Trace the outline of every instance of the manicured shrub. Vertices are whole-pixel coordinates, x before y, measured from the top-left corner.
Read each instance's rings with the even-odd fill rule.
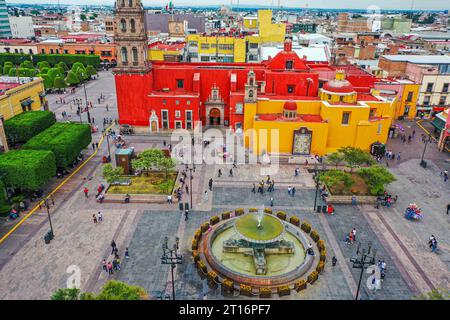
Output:
[[[323,241],[322,239],[318,241],[317,244],[318,247],[320,252],[323,252],[321,251],[325,250],[325,246],[324,239]]]
[[[240,284],[240,294],[246,296],[250,296],[248,297],[252,296],[252,287],[244,284]]]
[[[202,260],[199,260],[197,263],[197,265],[198,269],[202,271],[202,272],[206,274],[207,272],[207,268],[205,264]]]
[[[86,67],[86,71],[89,76],[90,77],[91,77],[97,74],[97,72],[95,68],[91,65],[89,65]]]
[[[302,291],[300,290],[305,290],[307,287],[307,283],[303,278],[302,280],[298,280],[297,283],[296,281],[294,287],[297,292]]]
[[[290,223],[296,226],[300,226],[300,220],[299,218],[295,216],[291,216],[289,222],[290,220]]]
[[[222,220],[225,220],[230,218],[231,216],[231,212],[227,211],[229,212],[226,212],[222,213],[221,218],[222,216]]]
[[[268,299],[266,298],[271,298],[271,296],[272,292],[270,288],[262,287],[259,290],[259,298]]]
[[[252,213],[260,211],[256,208],[250,208],[249,211],[250,212]]]
[[[228,279],[226,279],[222,281],[222,288],[227,291],[231,291],[234,290],[234,282]]]
[[[326,264],[322,261],[320,261],[317,266],[316,269],[317,273],[321,274],[320,273],[324,270],[324,266]]]
[[[245,212],[245,210],[241,208],[237,209],[235,209],[235,216],[240,216],[244,214]]]
[[[53,87],[56,89],[63,89],[67,87],[67,83],[65,81],[63,77],[57,76],[54,80]]]
[[[67,83],[72,86],[76,85],[80,83],[80,81],[78,77],[76,72],[72,71],[69,71],[65,80],[66,82]]]
[[[48,111],[28,111],[17,115],[9,119],[4,122],[4,127],[6,135],[9,141],[13,144],[18,143],[22,143],[26,142],[33,137],[51,126],[56,122],[55,116],[52,112]]]
[[[204,233],[208,230],[210,225],[208,224],[210,223],[206,222],[201,225],[201,229],[202,233]]]
[[[197,250],[193,250],[192,253],[193,258],[195,263],[200,260],[200,256]]]
[[[313,271],[308,275],[307,280],[307,282],[311,284],[312,284],[318,279],[319,273],[318,275],[317,271]]]
[[[311,231],[310,235],[312,239],[316,242],[319,241],[320,237],[317,231],[316,230],[312,230],[314,231]]]
[[[55,154],[57,167],[60,168],[64,168],[74,161],[81,151],[91,143],[91,129],[88,124],[66,123],[57,123],[30,139],[23,147],[24,149],[43,150],[50,150]]]
[[[286,214],[285,212],[280,211],[278,212],[277,213],[277,217],[282,220],[286,220],[287,215]]]
[[[326,261],[326,255],[327,253],[325,249],[321,251],[320,254],[320,261],[326,262],[324,261]]]
[[[301,226],[301,229],[305,232],[309,234],[311,230],[311,225],[309,223],[305,222],[303,222]]]
[[[207,274],[207,276],[210,281],[214,281],[217,282],[219,281],[217,273],[211,270],[211,272],[210,270]]]
[[[192,247],[191,245],[192,250],[198,250],[198,240],[194,238],[192,241]]]
[[[0,155],[0,174],[6,187],[18,188],[28,190],[36,190],[42,188],[48,183],[50,179],[56,175],[56,170],[55,157],[53,153],[49,151],[21,150],[13,150]]]
[[[195,231],[194,238],[195,239],[198,241],[201,239],[202,235],[202,233],[200,229],[198,229]]]
[[[279,297],[286,296],[286,295],[290,295],[290,287],[287,285],[283,285],[285,286],[281,286],[277,288],[277,290]]]
[[[220,220],[221,219],[217,216],[213,216],[210,220],[210,225],[214,225],[218,223]]]
[[[271,214],[273,214],[273,210],[270,208],[265,208],[264,211],[264,213]]]

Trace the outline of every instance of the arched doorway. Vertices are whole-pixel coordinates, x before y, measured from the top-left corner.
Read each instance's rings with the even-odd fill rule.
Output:
[[[209,124],[212,125],[216,126],[221,125],[221,113],[219,109],[217,108],[211,108],[209,114]]]

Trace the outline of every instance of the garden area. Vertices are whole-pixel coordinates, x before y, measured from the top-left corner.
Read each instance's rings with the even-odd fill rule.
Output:
[[[353,195],[362,196],[375,196],[382,195],[385,190],[385,186],[394,181],[395,177],[384,167],[376,164],[370,154],[360,149],[351,147],[345,147],[340,149],[336,152],[329,155],[325,160],[327,163],[336,165],[336,169],[326,170],[319,175],[319,179],[328,189],[332,195],[336,195],[349,196]],[[344,164],[351,169],[347,171],[338,169],[339,164]]]
[[[75,166],[80,160],[80,152],[91,143],[91,133],[90,126],[86,124],[68,123],[55,123],[54,113],[47,111],[27,111],[4,122],[5,132],[8,139],[17,149],[4,153],[0,155],[0,216],[7,216],[12,210],[21,211],[26,210],[28,206],[26,199],[32,200],[42,197],[42,189],[59,173],[64,172],[66,168]]]
[[[12,77],[42,77],[45,89],[49,91],[55,90],[60,92],[69,86],[75,86],[89,79],[98,74],[96,68],[100,65],[100,60],[98,56],[68,55],[33,55],[33,56],[21,54],[6,54],[0,54],[0,74]]]
[[[176,165],[175,160],[166,156],[162,150],[156,149],[149,149],[141,152],[136,158],[131,161],[131,164],[134,175],[123,175],[124,170],[121,166],[115,167],[111,164],[107,164],[103,166],[103,177],[110,185],[106,192],[109,196],[114,195],[168,195],[172,194],[175,187],[178,172],[174,170]],[[163,202],[166,198],[161,198]]]

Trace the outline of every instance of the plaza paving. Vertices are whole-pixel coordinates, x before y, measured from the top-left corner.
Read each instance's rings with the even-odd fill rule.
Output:
[[[108,279],[115,278],[145,287],[152,296],[171,293],[170,268],[160,264],[162,240],[167,236],[172,241],[178,235],[184,257],[183,262],[175,271],[177,298],[200,299],[206,292],[209,299],[223,299],[219,289],[210,288],[195,269],[190,252],[190,245],[193,234],[203,221],[228,209],[270,206],[270,197],[274,197],[274,210],[282,210],[298,216],[302,221],[308,221],[317,229],[327,245],[328,262],[319,280],[305,291],[281,299],[354,299],[360,271],[351,267],[350,258],[355,254],[356,246],[344,244],[345,235],[355,226],[358,240],[371,241],[379,257],[387,262],[387,275],[381,290],[374,292],[368,291],[364,284],[368,275],[364,274],[361,299],[406,299],[439,287],[450,288],[450,232],[450,216],[445,214],[445,207],[450,201],[450,182],[444,183],[439,173],[450,166],[448,153],[438,153],[435,145],[429,145],[425,158],[429,162],[426,170],[418,165],[423,146],[420,140],[421,129],[413,123],[405,123],[406,132],[416,129],[416,138],[409,144],[402,144],[399,139],[390,140],[387,148],[402,152],[402,159],[391,161],[388,166],[398,179],[388,187],[388,191],[400,197],[395,207],[376,209],[371,206],[336,206],[336,215],[330,216],[313,212],[314,194],[314,182],[310,173],[301,165],[300,177],[294,177],[295,165],[280,164],[279,172],[270,176],[275,182],[275,192],[262,195],[251,193],[252,184],[266,179],[258,165],[239,165],[232,178],[228,176],[229,165],[198,166],[193,179],[193,195],[194,209],[185,223],[177,204],[167,205],[96,203],[93,196],[86,200],[81,190],[86,185],[92,192],[101,181],[101,157],[107,154],[106,142],[101,145],[98,154],[55,194],[55,206],[50,209],[56,238],[47,246],[42,237],[49,228],[45,210],[39,210],[26,221],[0,245],[0,299],[48,299],[55,290],[65,286],[71,274],[66,272],[70,265],[79,266],[81,273],[81,290],[97,292]],[[101,72],[100,79],[87,84],[88,99],[95,103],[91,114],[101,126],[103,116],[116,118],[115,90],[111,74]],[[109,257],[111,239],[117,242],[121,254],[128,245],[131,259],[124,261],[122,271],[110,277],[101,268],[101,259]],[[55,103],[60,96],[66,97],[66,103],[75,97],[84,99],[84,90],[80,87],[75,95],[49,95],[50,107],[61,121],[61,111],[67,111],[75,121],[79,119],[75,114],[76,108]],[[126,141],[138,150],[160,146],[167,137],[127,136]],[[415,202],[423,208],[424,218],[421,222],[406,221],[402,213],[410,202]],[[439,254],[432,254],[427,247],[428,236],[435,234],[439,242]],[[210,178],[214,178],[214,188],[205,202],[202,197]],[[103,211],[104,222],[99,225],[92,224],[92,213]],[[0,236],[5,235],[15,222],[1,221]],[[288,196],[287,186],[296,186],[296,197]],[[108,98],[99,105],[97,99],[101,92]],[[330,261],[334,255],[338,260],[337,266],[332,267]],[[58,185],[62,180],[55,180],[47,191]],[[224,174],[220,179],[216,176],[220,167]],[[88,157],[93,151],[89,148],[84,152]],[[94,134],[94,141],[98,141],[100,134]],[[243,298],[226,296],[225,299]],[[189,202],[185,195],[182,202]],[[110,109],[106,113],[106,102]]]

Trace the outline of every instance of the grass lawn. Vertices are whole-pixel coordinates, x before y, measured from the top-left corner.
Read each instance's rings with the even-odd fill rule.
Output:
[[[176,182],[177,172],[170,172],[168,175],[168,180],[166,188],[165,186],[165,172],[149,172],[147,177],[144,173],[142,176],[125,177],[131,179],[131,185],[127,186],[113,185],[108,189],[107,193],[114,194],[170,194],[172,191]]]
[[[354,182],[354,184],[349,188],[348,188],[342,183],[338,183],[335,185],[331,187],[327,186],[331,193],[331,194],[336,195],[370,195],[370,191],[364,180],[356,173],[350,173]]]

